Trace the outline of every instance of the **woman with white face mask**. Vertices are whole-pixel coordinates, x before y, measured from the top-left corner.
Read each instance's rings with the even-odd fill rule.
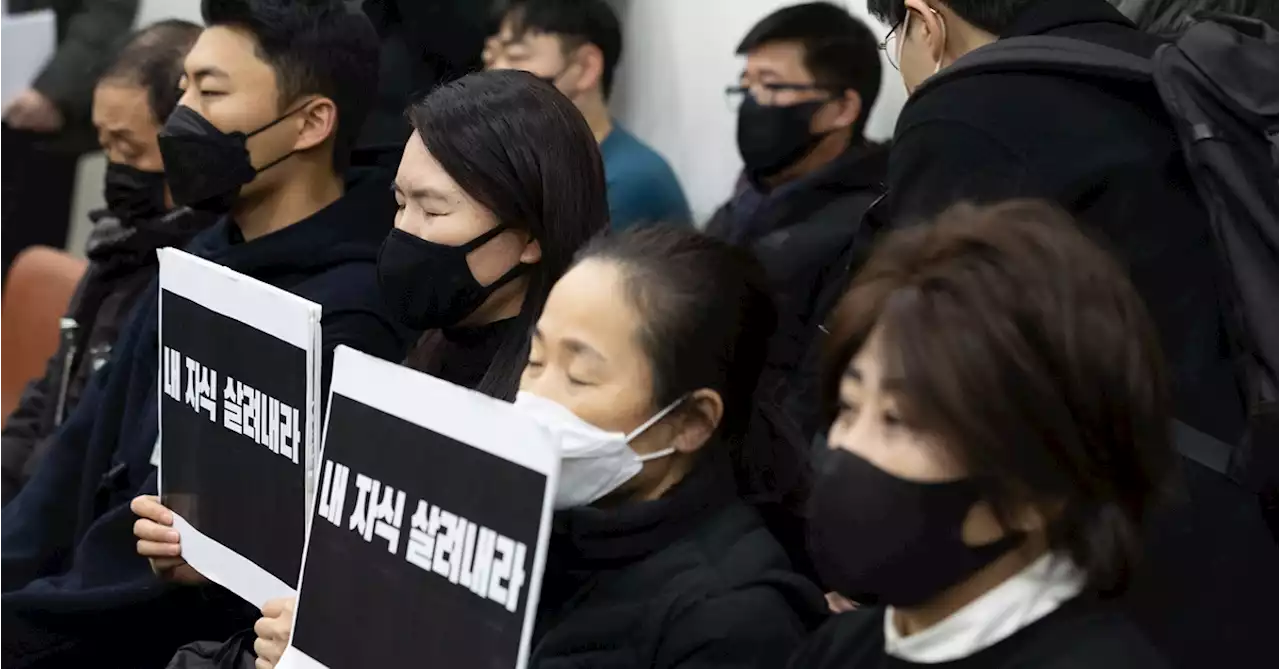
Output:
[[[798,573],[754,506],[743,498],[782,490],[749,490],[763,461],[782,472],[789,464],[745,451],[743,437],[776,315],[759,266],[742,252],[692,231],[655,227],[596,240],[583,251],[577,264],[555,285],[533,333],[530,356],[516,402],[559,437],[563,456],[557,507],[530,666],[691,667],[776,667],[826,612],[821,591]]]

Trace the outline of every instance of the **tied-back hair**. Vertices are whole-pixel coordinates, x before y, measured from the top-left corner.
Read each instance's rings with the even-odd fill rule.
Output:
[[[776,505],[802,483],[793,473],[803,471],[804,453],[783,442],[746,438],[756,409],[756,392],[777,323],[777,311],[765,271],[751,253],[690,229],[663,225],[638,227],[594,239],[580,254],[579,262],[608,262],[619,267],[627,300],[640,316],[639,340],[652,366],[654,412],[691,392],[705,387],[720,393],[725,411],[708,450],[723,449],[730,455],[740,496],[761,505]],[[781,531],[778,536],[791,536],[791,531]]]
[[[540,315],[552,286],[569,267],[577,251],[595,234],[607,228],[609,218],[602,161],[595,138],[579,110],[552,86],[522,71],[490,71],[471,74],[440,87],[409,108],[407,117],[433,158],[467,194],[492,213],[500,224],[529,233],[541,246],[541,260],[525,272],[528,282],[521,310],[476,390],[492,397],[514,399],[528,355],[530,330]],[[430,350],[410,354],[421,365],[429,366]],[[431,347],[433,335],[429,333],[420,347]]]
[[[873,254],[829,318],[830,335],[823,370],[824,410],[835,416],[841,380],[850,361],[874,331],[878,332],[891,374],[902,381],[900,399],[903,423],[928,436],[959,460],[1007,529],[1019,508],[1033,507],[1044,517],[1051,549],[1068,553],[1088,574],[1092,591],[1115,595],[1125,588],[1139,556],[1143,523],[1166,487],[1172,464],[1169,393],[1158,337],[1138,293],[1113,258],[1085,236],[1067,214],[1049,204],[1015,201],[989,207],[955,206],[930,223],[892,233]]]

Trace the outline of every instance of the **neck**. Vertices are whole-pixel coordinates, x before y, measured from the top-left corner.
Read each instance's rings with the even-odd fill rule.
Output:
[[[599,91],[585,94],[574,102],[586,120],[597,142],[603,142],[613,128],[612,118],[607,105]]]
[[[948,24],[949,32],[944,50],[942,66],[947,67],[963,56],[974,50],[997,41],[998,36],[987,31],[972,27],[958,19],[953,19],[949,16],[950,20]]]
[[[255,198],[242,198],[232,212],[232,216],[247,242],[280,230],[309,217],[331,204],[344,194],[343,180],[329,169],[316,169],[289,175],[275,190]]]
[[[807,154],[801,159],[778,174],[763,180],[763,186],[771,190],[809,175],[831,163],[847,150],[851,143],[851,131],[846,129],[828,134]]]
[[[1018,548],[1005,554],[957,585],[953,586],[928,602],[917,606],[892,609],[894,617],[893,622],[904,637],[924,630],[940,622],[1020,572],[1047,552],[1047,546],[1042,538],[1028,537]]]

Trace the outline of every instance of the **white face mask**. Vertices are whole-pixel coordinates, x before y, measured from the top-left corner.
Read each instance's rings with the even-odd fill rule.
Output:
[[[641,471],[645,462],[671,455],[676,449],[671,447],[641,456],[631,449],[629,443],[666,416],[683,402],[683,397],[670,404],[630,433],[612,432],[591,425],[557,402],[521,390],[514,403],[550,431],[558,442],[561,456],[560,478],[554,505],[557,510],[586,506],[614,491]]]

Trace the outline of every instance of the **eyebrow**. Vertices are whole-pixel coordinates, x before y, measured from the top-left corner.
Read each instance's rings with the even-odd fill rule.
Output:
[[[605,356],[591,346],[580,340],[569,338],[561,339],[560,345],[573,355],[583,355],[604,362]],[[545,341],[545,337],[542,333],[540,329],[535,327],[533,331],[533,337],[541,341]]]
[[[192,79],[199,79],[212,76],[215,77],[230,78],[227,72],[215,66],[207,66],[194,71],[191,76]]]
[[[402,186],[397,182],[393,182],[392,189],[406,198],[411,199],[433,199],[451,203],[452,201],[448,194],[442,191],[428,187],[416,188],[407,188]]]

